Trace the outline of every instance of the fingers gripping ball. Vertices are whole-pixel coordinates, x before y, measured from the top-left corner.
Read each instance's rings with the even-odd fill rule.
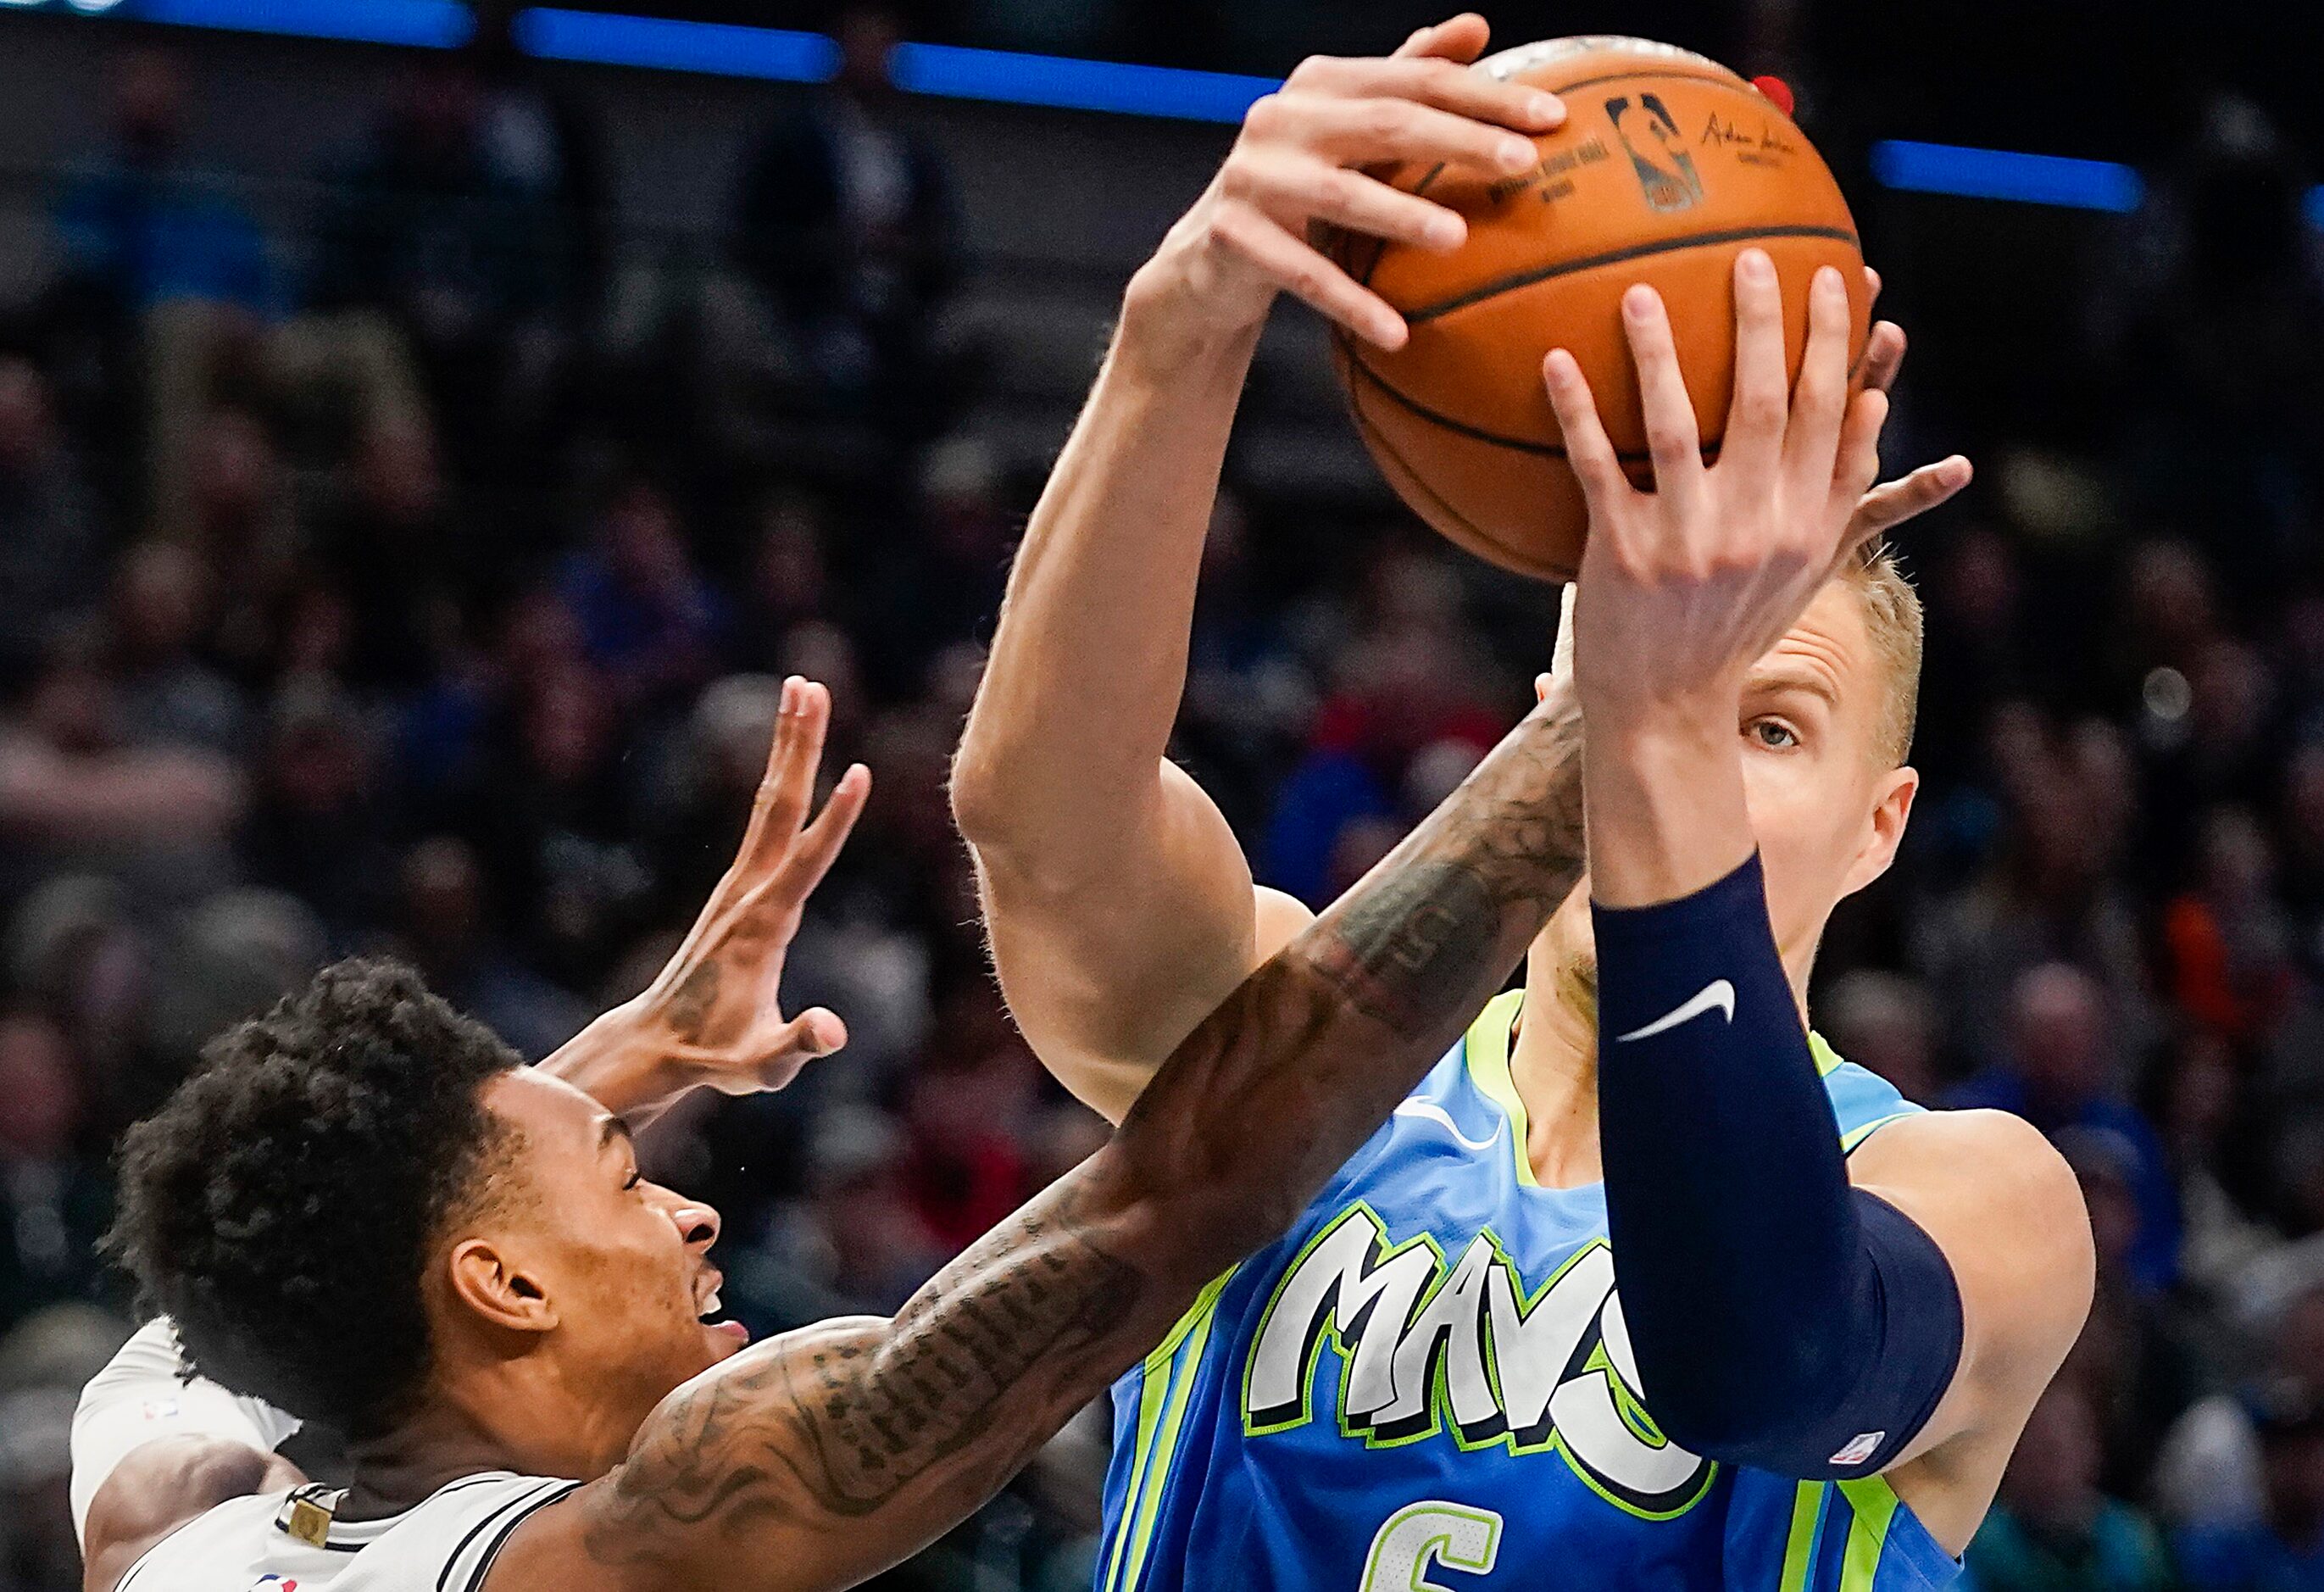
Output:
[[[1582,37],[1533,44],[1490,56],[1474,68],[1556,92],[1569,108],[1564,125],[1536,140],[1541,157],[1532,171],[1501,180],[1443,166],[1391,172],[1393,184],[1457,208],[1469,222],[1469,241],[1450,255],[1342,234],[1331,240],[1339,263],[1406,317],[1410,340],[1392,353],[1335,333],[1335,355],[1360,432],[1382,472],[1416,514],[1444,535],[1494,561],[1534,576],[1570,579],[1578,567],[1587,515],[1539,375],[1545,353],[1561,345],[1575,354],[1632,479],[1643,487],[1653,484],[1642,416],[1622,327],[1620,296],[1635,282],[1655,285],[1666,300],[1706,458],[1715,458],[1728,413],[1733,367],[1732,268],[1737,254],[1754,244],[1771,255],[1783,285],[1789,371],[1796,377],[1806,336],[1808,285],[1819,266],[1840,266],[1850,297],[1852,368],[1867,339],[1870,299],[1853,218],[1824,162],[1769,95],[1711,60],[1670,46],[1624,38]]]

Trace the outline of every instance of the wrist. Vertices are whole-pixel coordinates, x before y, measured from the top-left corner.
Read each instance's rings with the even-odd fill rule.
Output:
[[[567,1045],[542,1062],[542,1069],[576,1087],[616,1116],[657,1108],[699,1080],[692,1068],[679,1060],[666,1026],[646,995],[641,995],[604,1014]]]
[[[1714,714],[1697,705],[1665,702],[1646,710],[1602,715],[1591,721],[1583,782],[1592,901],[1604,907],[1635,907],[1678,899],[1723,876],[1748,856],[1753,845],[1731,702]]]
[[[1214,375],[1240,385],[1263,331],[1273,294],[1240,295],[1217,283],[1206,287],[1167,251],[1148,261],[1131,278],[1116,337],[1116,356],[1134,371],[1158,376]]]
[[[1670,767],[1700,770],[1707,758],[1734,755],[1738,693],[1691,693],[1683,697],[1646,699],[1585,690],[1578,694],[1591,745],[1605,757],[1651,774]]]

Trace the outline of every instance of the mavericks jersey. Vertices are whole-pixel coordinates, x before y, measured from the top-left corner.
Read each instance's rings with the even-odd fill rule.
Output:
[[[1555,1586],[1559,1592],[1919,1592],[1951,1583],[1959,1569],[1883,1480],[1805,1482],[1701,1459],[1665,1439],[1641,1398],[1613,1273],[1602,1185],[1552,1190],[1535,1182],[1526,1152],[1526,1117],[1508,1075],[1508,1047],[1519,996],[1504,995],[1327,1186],[1289,1235],[1213,1283],[1157,1351],[1119,1383],[1096,1592],[1204,1592],[1225,1586],[1295,1592],[1458,1592]],[[1818,1039],[1812,1042],[1846,1149],[1915,1107],[1877,1075],[1841,1061]]]
[[[118,1592],[478,1592],[502,1547],[523,1519],[576,1490],[578,1482],[491,1471],[451,1482],[404,1513],[365,1522],[338,1522],[330,1514],[334,1495],[318,1485],[229,1500],[189,1521],[146,1552],[115,1585]]]

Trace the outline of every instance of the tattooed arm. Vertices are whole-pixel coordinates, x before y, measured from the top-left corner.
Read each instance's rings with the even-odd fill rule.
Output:
[[[1286,1230],[1318,1189],[1452,1042],[1579,877],[1578,721],[1546,706],[1523,722],[1434,816],[1335,907],[1250,976],[1176,1049],[1103,1149],[946,1267],[890,1320],[830,1321],[746,1351],[674,1393],[648,1421],[622,1467],[521,1527],[488,1584],[493,1592],[547,1584],[588,1590],[706,1584],[800,1591],[852,1585],[930,1542],[988,1499],[1066,1420],[1161,1339],[1210,1280]]]

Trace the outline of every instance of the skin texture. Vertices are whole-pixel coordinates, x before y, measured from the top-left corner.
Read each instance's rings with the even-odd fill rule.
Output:
[[[1402,148],[1347,134],[1351,118],[1323,99],[1415,97],[1393,74],[1334,66],[1294,78],[1265,116],[1248,121],[1221,175],[1133,281],[1106,365],[1030,524],[954,775],[954,810],[976,856],[995,961],[1013,1011],[1047,1064],[1084,1100],[1119,1116],[1205,1004],[1299,931],[1304,908],[1252,884],[1248,865],[1215,808],[1164,755],[1185,681],[1194,575],[1235,404],[1268,305],[1286,291],[1383,347],[1402,340],[1390,311],[1293,247],[1317,218],[1417,242],[1412,230],[1344,221],[1329,208]],[[1829,577],[1856,544],[1950,498],[1969,478],[1955,458],[1873,487],[1877,440],[1904,341],[1893,325],[1875,328],[1863,392],[1851,401],[1832,329],[1836,282],[1819,288],[1820,339],[1796,406],[1766,355],[1773,286],[1755,271],[1738,288],[1738,336],[1750,354],[1720,467],[1702,468],[1661,306],[1647,294],[1626,312],[1665,480],[1640,495],[1593,457],[1592,532],[1577,597],[1577,691],[1590,693],[1590,887],[1574,891],[1528,955],[1528,1005],[1511,1060],[1540,1180],[1564,1187],[1598,1179],[1596,1069],[1588,903],[1665,901],[1715,879],[1760,848],[1779,946],[1801,1001],[1825,921],[1838,901],[1886,871],[1908,817],[1917,776],[1881,762],[1876,728],[1886,690],[1852,592]],[[2089,1296],[2089,1236],[2071,1177],[2035,1133],[2007,1116],[1958,1113],[1886,1127],[1851,1158],[1851,1176],[1919,1221],[1945,1250],[1962,1289],[1969,1340],[1952,1391],[1890,1478],[1941,1543],[1958,1550],[1981,1518],[2023,1420],[2078,1331]],[[1467,61],[1485,47],[1484,23],[1466,15],[1414,35],[1400,57]],[[1571,438],[1602,430],[1569,359],[1545,373]],[[1525,125],[1516,106],[1471,111],[1511,129]]]

